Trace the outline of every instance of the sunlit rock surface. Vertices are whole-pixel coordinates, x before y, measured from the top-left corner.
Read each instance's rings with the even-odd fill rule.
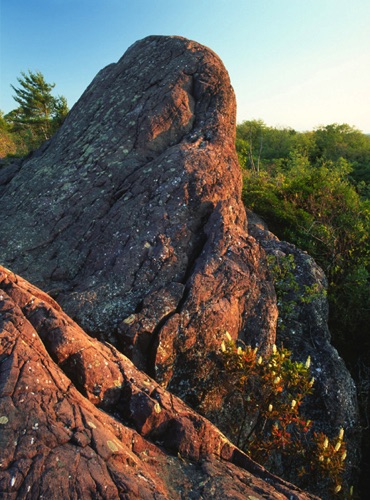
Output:
[[[251,498],[262,492],[272,499],[310,497],[292,486],[268,473],[233,446],[210,422],[198,415],[177,398],[164,390],[112,346],[89,337],[61,309],[49,296],[7,269],[0,267],[0,489],[1,498],[8,499],[38,498],[169,499],[192,498]]]

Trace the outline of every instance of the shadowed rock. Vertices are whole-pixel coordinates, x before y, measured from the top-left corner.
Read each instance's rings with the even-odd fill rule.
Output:
[[[227,431],[230,419],[238,419],[244,410],[225,403],[231,388],[218,385],[216,355],[226,330],[234,338],[267,351],[276,340],[277,305],[273,282],[267,266],[263,240],[248,232],[246,215],[241,199],[242,178],[235,151],[235,99],[226,70],[218,57],[211,50],[180,37],[149,37],[134,44],[118,62],[103,69],[92,82],[55,136],[31,156],[0,170],[0,245],[3,264],[48,292],[81,328],[72,343],[54,324],[54,312],[22,306],[53,360],[72,382],[79,405],[95,404],[135,427],[146,437],[152,434],[162,443],[172,426],[186,437],[183,445],[175,440],[174,452],[183,454],[183,448],[193,447],[194,435],[184,432],[199,416],[189,417],[190,424],[162,421],[166,412],[155,413],[156,403],[171,396],[158,387],[147,389],[160,396],[145,399],[144,380],[154,383],[145,375],[139,389],[128,384],[127,370],[139,373],[118,351],[128,356],[136,366]],[[329,362],[321,355],[322,387],[333,393],[351,391],[342,406],[322,405],[321,422],[327,422],[327,427],[356,424],[356,405],[354,388],[342,362],[335,358],[327,337],[326,312],[324,305],[315,324],[315,334],[324,336]],[[292,344],[299,350],[311,319],[321,308],[301,313],[300,321],[307,325],[297,330],[297,341]],[[311,354],[313,359],[320,340],[315,340],[296,356]],[[198,460],[204,452],[187,450],[187,457]],[[99,351],[99,369],[92,370]],[[332,378],[337,369],[341,372],[341,378]],[[48,324],[49,313],[54,327],[50,330]],[[320,401],[327,401],[323,392]],[[87,338],[84,331],[96,339]]]
[[[328,302],[326,296],[327,280],[323,271],[307,253],[288,243],[280,240],[268,230],[262,219],[248,211],[248,232],[256,238],[268,255],[278,260],[292,258],[291,274],[296,284],[297,289],[291,289],[284,299],[290,312],[280,314],[277,341],[293,352],[296,359],[305,362],[310,355],[312,374],[315,378],[314,393],[306,399],[305,410],[314,421],[317,429],[332,437],[336,436],[339,428],[343,426],[346,430],[346,441],[348,446],[347,473],[350,483],[357,477],[356,466],[360,460],[360,435],[356,387],[343,361],[334,347],[330,344],[331,338],[328,326]],[[284,311],[284,304],[280,307]]]

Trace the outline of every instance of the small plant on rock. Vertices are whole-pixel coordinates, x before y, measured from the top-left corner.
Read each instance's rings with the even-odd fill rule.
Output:
[[[296,273],[297,265],[293,254],[282,255],[278,256],[270,253],[267,257],[268,266],[274,281],[274,285],[277,297],[279,312],[278,325],[281,330],[285,330],[287,321],[294,319],[297,311],[297,305],[302,304],[308,304],[326,295],[326,291],[319,286],[318,282],[311,285],[300,285],[297,279]]]
[[[344,430],[340,428],[339,435],[331,441],[324,433],[313,431],[313,423],[302,415],[301,408],[304,398],[313,391],[314,380],[310,371],[310,357],[303,363],[291,360],[291,352],[283,347],[278,348],[274,345],[270,354],[262,355],[250,346],[237,346],[227,332],[226,337],[221,346],[221,358],[227,378],[241,397],[244,411],[244,418],[240,426],[237,441],[238,446],[254,459],[274,472],[307,489],[317,490],[318,485],[325,490],[329,499],[331,495],[342,494],[344,489],[342,476],[347,452],[343,438]]]

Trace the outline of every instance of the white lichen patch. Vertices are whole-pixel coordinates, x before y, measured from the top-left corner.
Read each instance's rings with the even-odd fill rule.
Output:
[[[129,324],[132,324],[135,320],[136,316],[135,314],[131,314],[131,315],[124,319],[123,322],[123,323],[131,325]]]

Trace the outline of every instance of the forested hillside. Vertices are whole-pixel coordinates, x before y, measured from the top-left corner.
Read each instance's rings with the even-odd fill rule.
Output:
[[[368,428],[370,409],[370,339],[369,335],[370,313],[370,137],[346,124],[333,124],[317,128],[313,131],[300,133],[288,128],[281,129],[267,126],[263,121],[245,121],[237,127],[237,151],[244,174],[244,201],[246,206],[261,216],[279,238],[293,243],[313,256],[325,272],[329,282],[328,293],[330,308],[330,327],[334,343],[350,369],[357,383],[364,428]]]
[[[325,271],[329,281],[329,298],[331,305],[331,324],[334,340],[338,346],[348,348],[348,361],[357,363],[359,354],[363,361],[369,364],[370,348],[367,332],[370,318],[370,238],[370,137],[347,125],[329,125],[310,132],[298,133],[291,129],[279,129],[266,126],[262,121],[247,121],[237,127],[237,148],[239,159],[244,171],[244,200],[246,205],[264,218],[272,231],[281,238],[292,242],[312,255]]]

